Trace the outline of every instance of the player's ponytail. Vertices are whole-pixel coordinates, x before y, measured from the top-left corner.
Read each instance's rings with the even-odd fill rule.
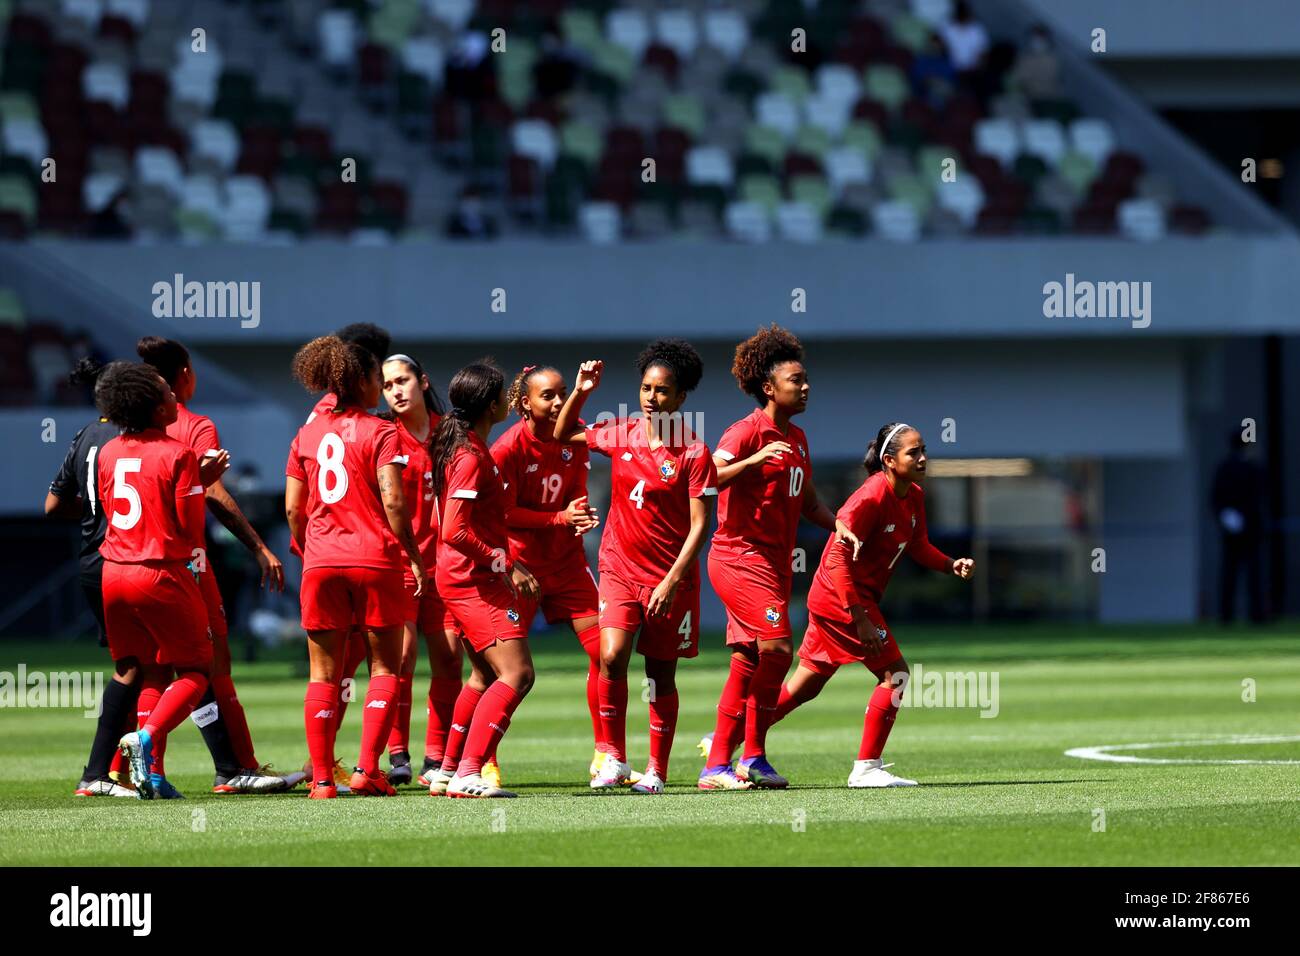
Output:
[[[527,418],[526,413],[521,405],[521,401],[527,395],[530,379],[538,373],[551,372],[560,375],[559,371],[551,366],[530,365],[523,368],[512,381],[507,392],[507,406],[522,418]]]
[[[68,375],[68,382],[74,386],[87,387],[94,386],[101,373],[107,366],[91,356],[86,356],[79,359]]]
[[[445,475],[458,450],[470,444],[470,430],[489,410],[492,403],[500,398],[504,383],[504,374],[489,359],[466,366],[456,373],[449,384],[448,393],[452,408],[441,419],[431,438],[430,449],[435,494],[441,499],[445,490]]]
[[[901,437],[914,429],[902,422],[892,422],[881,427],[876,436],[869,444],[864,458],[863,465],[869,476],[883,470],[883,456],[887,454],[896,455],[898,451]]]
[[[292,365],[293,376],[309,391],[315,393],[332,392],[337,396],[340,407],[362,405],[365,380],[378,367],[378,359],[366,349],[330,335],[316,338],[302,346],[295,355]]]

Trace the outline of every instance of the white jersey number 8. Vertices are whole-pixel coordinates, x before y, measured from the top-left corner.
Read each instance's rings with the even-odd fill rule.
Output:
[[[343,467],[344,447],[342,439],[336,433],[327,433],[323,437],[318,448],[317,461],[319,467],[318,478],[318,490],[322,501],[327,504],[336,503],[344,497],[348,488],[348,476]]]

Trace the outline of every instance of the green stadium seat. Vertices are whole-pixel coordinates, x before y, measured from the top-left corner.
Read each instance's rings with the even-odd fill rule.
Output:
[[[782,199],[780,186],[774,177],[753,175],[745,177],[739,184],[738,196],[743,201],[756,203],[766,209],[769,214],[773,213]]]
[[[782,93],[797,104],[802,104],[808,97],[810,93],[810,85],[807,73],[803,69],[792,66],[784,66],[775,71],[767,90]]]
[[[883,140],[879,131],[873,123],[863,120],[851,122],[846,129],[842,140],[844,145],[852,147],[864,153],[870,161],[874,161],[879,155],[883,146]]]
[[[703,134],[707,125],[703,106],[698,98],[688,93],[669,95],[663,102],[663,125],[678,127],[688,133],[692,139],[699,139]]]
[[[833,145],[830,134],[820,127],[805,125],[799,131],[793,143],[793,148],[799,152],[820,158],[824,157]]]
[[[577,157],[590,166],[595,165],[599,160],[604,148],[603,139],[595,128],[586,123],[571,121],[562,128],[560,139],[562,152]]]
[[[26,313],[16,292],[8,288],[0,287],[0,325],[16,328],[23,328],[26,324]]]
[[[896,111],[911,94],[910,86],[905,76],[897,67],[886,64],[877,64],[867,68],[864,78],[864,91],[868,97],[881,103],[891,111]]]
[[[824,177],[809,175],[801,175],[793,178],[790,183],[790,197],[793,201],[805,203],[824,219],[830,207],[832,201],[831,190]]]
[[[780,132],[772,128],[754,124],[747,130],[745,140],[745,147],[748,152],[766,159],[773,167],[777,167],[782,163],[786,150],[786,143]]]
[[[1068,184],[1080,195],[1085,193],[1097,175],[1098,171],[1096,165],[1092,159],[1082,153],[1071,151],[1065,154],[1057,168],[1057,175]]]
[[[31,184],[25,177],[18,175],[0,176],[0,211],[14,212],[21,216],[30,224],[35,222],[38,210],[38,203],[36,193]]]

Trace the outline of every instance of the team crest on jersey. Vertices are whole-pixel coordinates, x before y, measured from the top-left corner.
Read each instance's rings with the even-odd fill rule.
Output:
[[[513,623],[518,623],[520,616],[518,612],[512,608],[507,610],[506,613],[507,618]]]
[[[573,456],[573,450],[569,447],[566,446],[561,449],[561,457],[563,461],[568,462],[572,460]]]
[[[598,603],[598,612],[603,613],[606,607],[606,599],[601,598]]]
[[[660,467],[659,471],[664,480],[669,480],[675,475],[676,469],[675,461],[672,459],[666,459]]]
[[[800,453],[801,457],[806,458],[807,454],[804,446],[797,446]]]
[[[880,640],[885,641],[888,637],[888,633],[886,628],[880,627],[876,627],[875,629]]]
[[[765,610],[765,619],[770,623],[775,625],[781,621],[781,613],[775,607],[768,606]]]

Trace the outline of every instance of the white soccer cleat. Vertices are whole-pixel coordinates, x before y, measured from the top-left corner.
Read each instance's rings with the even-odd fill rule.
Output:
[[[135,798],[135,791],[116,782],[108,779],[102,779],[93,781],[83,781],[75,793],[78,796],[101,796]]]
[[[856,760],[847,782],[848,788],[872,788],[918,786],[916,781],[900,777],[888,772],[887,768],[894,764],[883,764],[880,758],[865,760]]]
[[[454,776],[453,772],[443,770],[440,768],[427,771],[427,777],[430,781],[429,786],[429,792],[431,796],[443,796],[447,795],[448,787]]]
[[[631,786],[630,792],[640,794],[663,794],[665,787],[665,783],[654,770],[648,769],[645,774],[641,776],[640,780]]]
[[[515,793],[493,786],[479,774],[475,774],[467,776],[456,776],[451,779],[446,789],[446,795],[450,798],[516,798]]]
[[[590,781],[589,787],[595,790],[610,789],[627,785],[632,775],[631,767],[612,754],[606,753],[598,772]]]
[[[285,777],[268,772],[267,768],[247,768],[230,777],[219,777],[213,788],[213,792],[220,794],[281,792],[288,789],[290,785]],[[302,780],[300,772],[297,779]]]

